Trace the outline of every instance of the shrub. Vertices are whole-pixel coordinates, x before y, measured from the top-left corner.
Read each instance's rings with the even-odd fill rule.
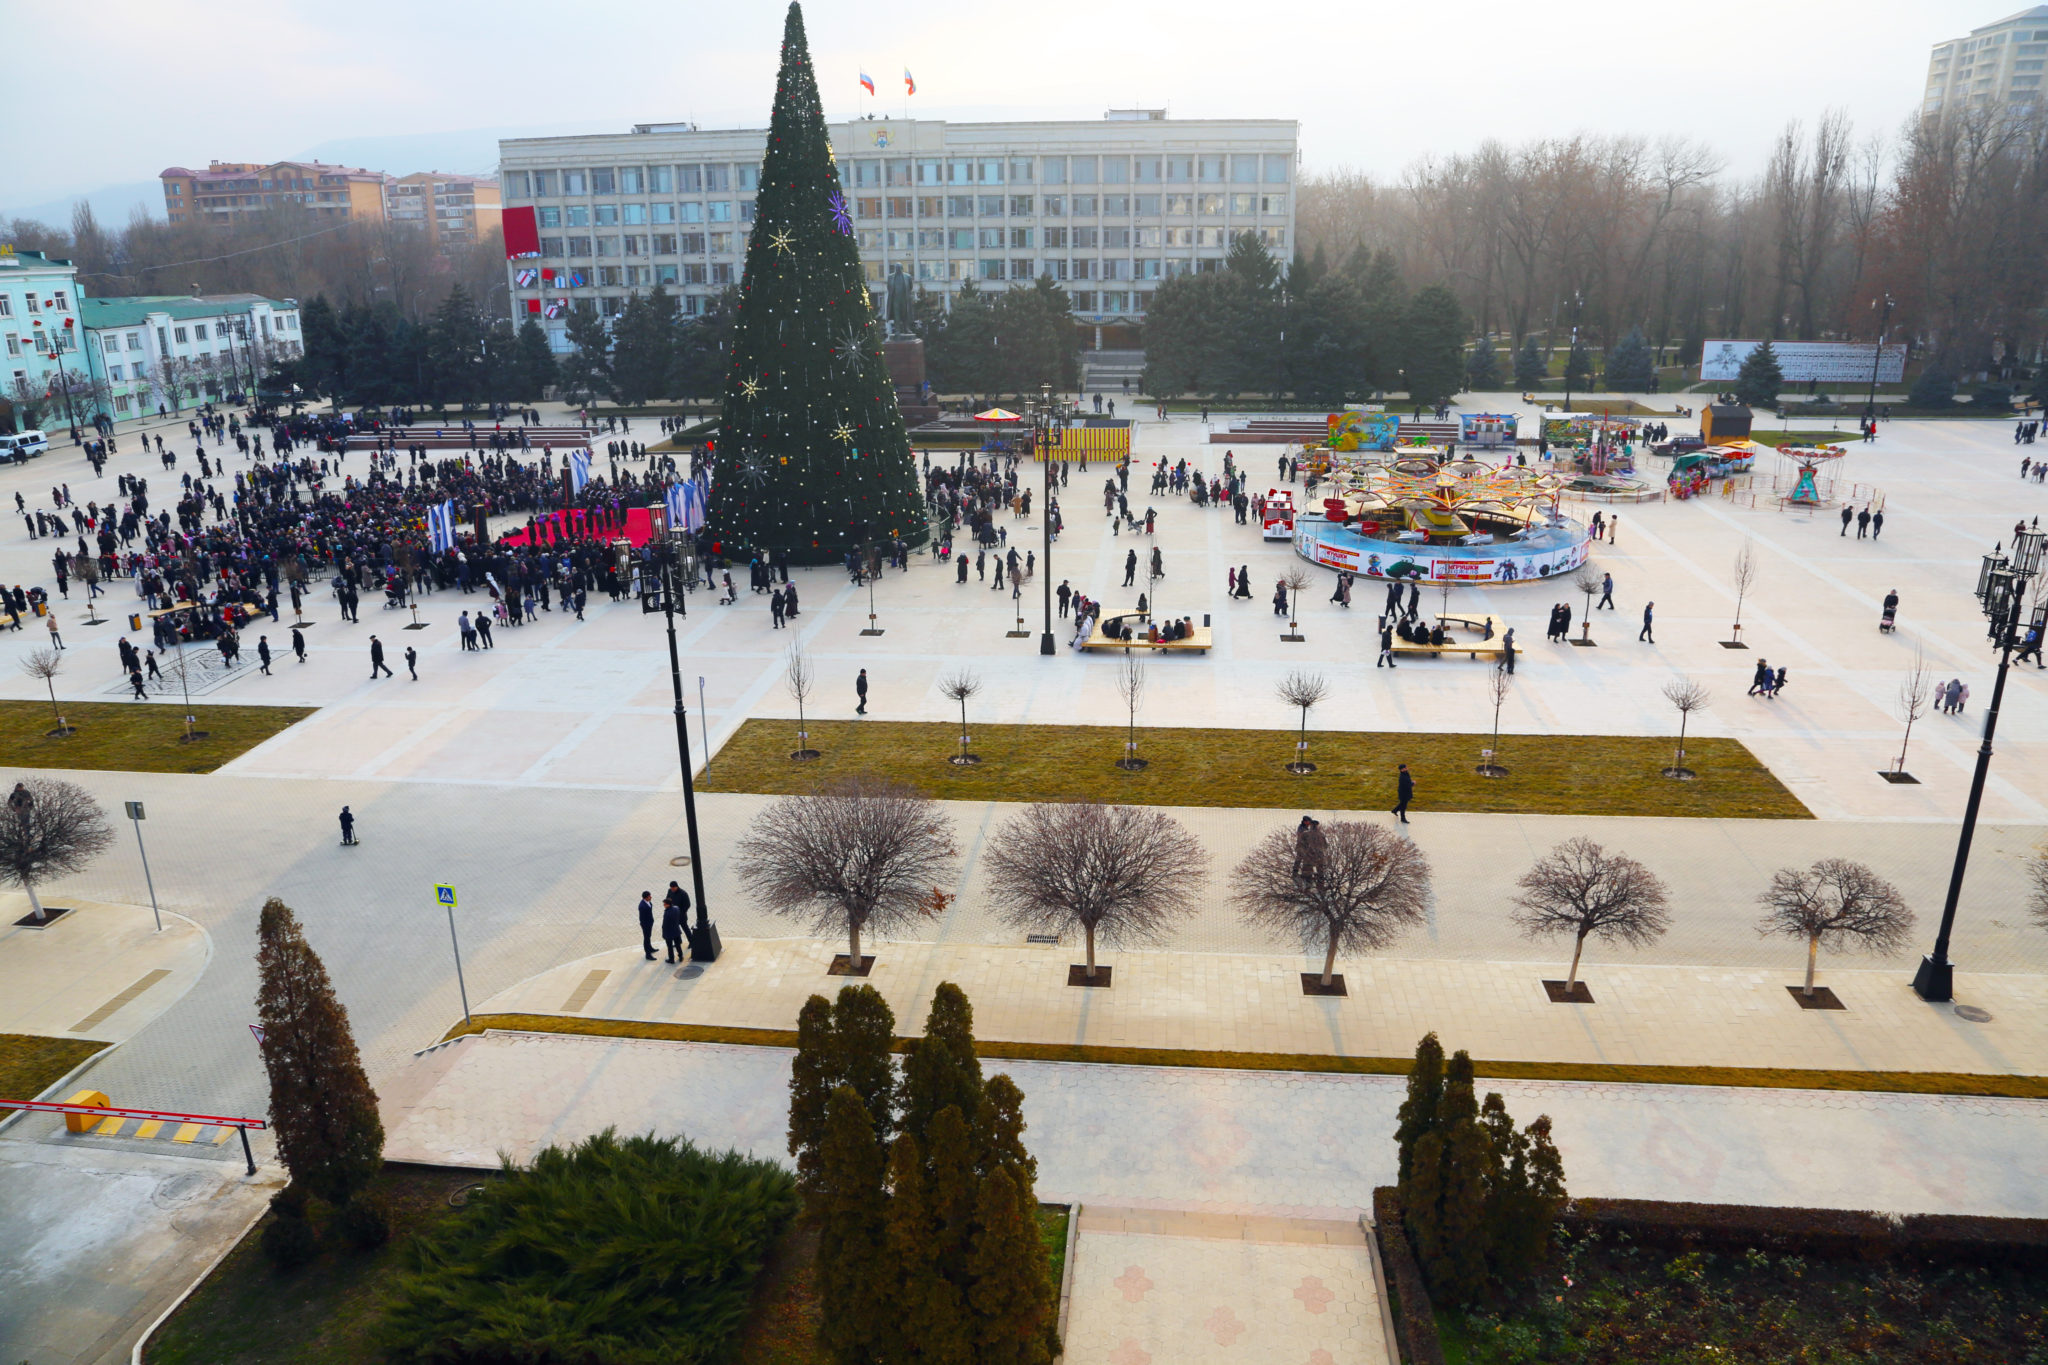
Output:
[[[746,1317],[750,1293],[771,1245],[793,1217],[797,1203],[793,1179],[782,1167],[733,1152],[708,1154],[682,1139],[620,1138],[608,1129],[571,1149],[546,1149],[524,1170],[509,1166],[488,1200],[473,1203],[411,1247],[411,1262],[377,1331],[381,1346],[392,1357],[418,1362],[575,1361],[582,1365],[686,1365],[719,1357]]]
[[[307,1215],[310,1196],[304,1186],[294,1182],[288,1184],[272,1196],[268,1206],[280,1218],[304,1219]]]
[[[1373,1196],[1374,1233],[1392,1298],[1397,1334],[1403,1360],[1410,1365],[1444,1365],[1445,1359],[1439,1338],[1433,1306],[1404,1228],[1404,1210],[1398,1189],[1384,1186],[1375,1188]]]
[[[303,1216],[280,1215],[268,1220],[261,1237],[261,1250],[268,1261],[277,1271],[290,1272],[312,1261],[319,1254],[318,1242],[312,1226]]]
[[[388,1215],[382,1203],[370,1196],[359,1193],[337,1211],[332,1224],[333,1229],[353,1250],[366,1251],[384,1244],[389,1239],[390,1229]]]

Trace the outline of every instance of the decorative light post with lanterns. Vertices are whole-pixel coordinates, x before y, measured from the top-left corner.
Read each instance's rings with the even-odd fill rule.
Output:
[[[1042,571],[1043,575],[1044,627],[1040,642],[1040,655],[1049,657],[1057,654],[1053,625],[1051,552],[1054,510],[1053,491],[1053,467],[1055,455],[1061,445],[1062,428],[1056,419],[1050,384],[1041,384],[1041,397],[1033,416],[1035,449],[1043,464],[1044,488],[1041,518],[1043,533]]]

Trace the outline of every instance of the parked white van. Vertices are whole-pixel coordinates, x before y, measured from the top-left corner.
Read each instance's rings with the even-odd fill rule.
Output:
[[[49,447],[46,433],[40,430],[31,429],[11,434],[0,434],[0,462],[25,463],[28,459],[46,453]]]

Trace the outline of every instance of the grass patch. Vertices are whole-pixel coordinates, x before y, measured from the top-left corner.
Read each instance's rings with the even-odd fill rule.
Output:
[[[107,1047],[105,1043],[79,1039],[17,1034],[0,1034],[0,1096],[25,1100],[33,1099],[84,1061]],[[0,1108],[0,1118],[12,1113],[12,1109]]]
[[[393,1238],[367,1254],[327,1248],[314,1262],[287,1276],[274,1272],[261,1253],[258,1234],[247,1236],[153,1337],[143,1356],[152,1365],[350,1365],[381,1358],[372,1342],[372,1329],[393,1299],[407,1244],[414,1235],[435,1229],[455,1212],[446,1201],[453,1191],[491,1177],[477,1173],[392,1165],[372,1181],[371,1192],[386,1202]]]
[[[1365,809],[1392,802],[1397,763],[1407,762],[1417,777],[1415,811],[1809,820],[1813,815],[1736,739],[1687,737],[1687,756],[1698,779],[1679,783],[1659,775],[1673,758],[1673,740],[1645,737],[1504,735],[1500,746],[1509,777],[1484,779],[1475,771],[1486,734],[1311,732],[1310,758],[1319,769],[1306,777],[1286,772],[1296,738],[1293,731],[1192,728],[1141,728],[1138,752],[1151,766],[1132,774],[1115,767],[1125,738],[1122,727],[976,724],[970,727],[980,765],[950,765],[960,729],[953,723],[809,720],[807,729],[822,758],[794,764],[794,721],[752,719],[745,722],[698,781],[698,790],[779,794],[805,792],[821,781],[858,774],[900,780],[939,800],[1019,802],[1097,800],[1156,806]],[[1409,666],[1459,668],[1467,661],[1446,658]],[[1154,668],[1202,665],[1179,660],[1161,660]]]
[[[192,712],[209,738],[190,744],[181,743],[184,711],[181,704],[66,701],[60,707],[67,724],[76,728],[71,736],[50,737],[56,719],[48,702],[0,700],[0,767],[208,774],[315,712],[316,708],[276,706],[225,706],[196,702]]]
[[[1860,434],[1852,429],[1833,429],[1829,430],[1753,430],[1750,438],[1757,443],[1774,447],[1793,446],[1834,445],[1850,446],[1862,444]]]
[[[1840,1070],[1481,1060],[1474,1062],[1476,1075],[1492,1078],[1642,1084],[1712,1086],[2048,1099],[2048,1077],[1976,1073]],[[1037,1060],[1115,1065],[1406,1076],[1413,1067],[1412,1057],[1352,1057],[1331,1055],[1017,1042],[975,1039],[976,1054],[986,1060]],[[496,1030],[795,1048],[796,1031],[533,1014],[479,1014],[448,1029],[443,1040]],[[896,1051],[903,1051],[908,1038],[896,1039]]]

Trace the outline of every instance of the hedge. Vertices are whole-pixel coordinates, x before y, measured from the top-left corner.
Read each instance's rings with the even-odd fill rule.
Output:
[[[1394,1303],[1394,1318],[1401,1356],[1406,1365],[1446,1365],[1439,1337],[1433,1306],[1405,1231],[1405,1225],[1398,1188],[1384,1185],[1373,1190],[1374,1232]]]
[[[1862,1211],[1613,1199],[1574,1199],[1560,1219],[1569,1232],[1625,1233],[1631,1239],[1661,1248],[1739,1253],[1752,1248],[1817,1258],[1877,1261],[1899,1258],[1942,1264],[1985,1262],[1993,1258],[2006,1265],[2048,1266],[2048,1220],[1954,1215],[1891,1215]]]

